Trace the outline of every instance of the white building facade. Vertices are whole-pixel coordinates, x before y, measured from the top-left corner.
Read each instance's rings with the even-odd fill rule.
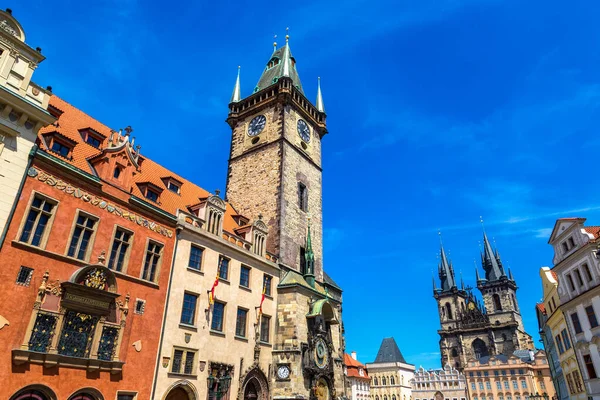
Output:
[[[375,361],[366,365],[368,371],[371,378],[370,394],[371,400],[411,400],[411,380],[413,379],[415,369],[413,365],[406,362],[393,338],[384,338]]]
[[[422,367],[417,370],[411,383],[413,400],[465,400],[467,396],[466,380],[464,375],[447,364],[443,369],[431,370],[426,370]]]
[[[351,355],[345,354],[344,359],[345,369],[347,397],[353,400],[366,400],[370,399],[370,381],[371,379],[364,365],[357,360],[357,354],[353,351]]]

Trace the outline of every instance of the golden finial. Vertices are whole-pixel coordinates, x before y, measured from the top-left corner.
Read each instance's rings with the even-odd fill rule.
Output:
[[[286,44],[289,40],[289,27],[286,27]]]
[[[274,40],[273,45],[275,51],[277,48],[277,43],[276,41],[277,35],[274,35]]]

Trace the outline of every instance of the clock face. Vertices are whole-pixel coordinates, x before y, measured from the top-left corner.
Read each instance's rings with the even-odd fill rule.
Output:
[[[299,136],[301,137],[304,142],[308,143],[310,140],[310,129],[308,125],[304,120],[300,119],[299,119],[297,123],[297,128]]]
[[[329,354],[327,345],[323,339],[319,337],[315,344],[314,355],[315,363],[318,368],[323,369],[328,365],[329,359]]]
[[[264,128],[266,124],[266,118],[263,114],[258,116],[254,117],[251,121],[248,127],[248,136],[252,137],[257,135],[261,133],[261,132]]]
[[[290,370],[288,366],[286,365],[280,365],[277,371],[277,377],[280,379],[286,379],[288,378],[290,374]]]

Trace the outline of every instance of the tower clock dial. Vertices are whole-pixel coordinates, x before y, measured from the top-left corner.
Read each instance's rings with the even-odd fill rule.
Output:
[[[328,365],[329,361],[329,354],[327,345],[323,339],[319,337],[315,344],[314,351],[314,355],[315,363],[318,368],[323,369]]]
[[[254,117],[251,121],[248,127],[248,136],[252,137],[257,135],[261,133],[264,128],[266,124],[266,118],[263,114],[258,116]]]
[[[280,365],[277,370],[277,377],[282,380],[285,379],[289,378],[290,374],[290,370],[289,366],[285,365]]]
[[[304,120],[300,119],[299,119],[297,123],[297,128],[299,136],[301,137],[304,142],[308,143],[310,140],[310,129],[308,125]]]

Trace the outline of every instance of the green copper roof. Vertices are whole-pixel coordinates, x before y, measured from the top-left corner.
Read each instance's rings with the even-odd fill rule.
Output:
[[[282,77],[286,76],[292,79],[294,85],[304,94],[300,79],[296,69],[296,63],[289,46],[287,42],[284,46],[274,51],[265,68],[255,88],[255,92],[259,91],[274,84]]]

